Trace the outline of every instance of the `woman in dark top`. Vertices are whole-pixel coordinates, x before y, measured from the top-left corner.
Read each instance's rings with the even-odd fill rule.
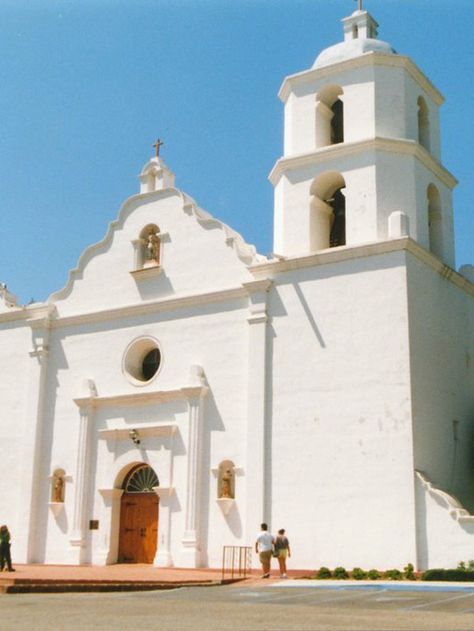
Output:
[[[274,545],[275,555],[278,560],[280,571],[280,578],[287,578],[287,574],[286,561],[287,557],[291,557],[291,553],[289,541],[285,534],[285,529],[280,529],[274,541]]]

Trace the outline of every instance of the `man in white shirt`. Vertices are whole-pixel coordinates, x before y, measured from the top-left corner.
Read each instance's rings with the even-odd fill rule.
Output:
[[[259,554],[259,558],[262,565],[263,573],[262,578],[269,578],[270,574],[270,567],[272,554],[273,550],[274,540],[273,536],[268,531],[268,527],[266,523],[261,523],[261,531],[255,543],[255,551]]]

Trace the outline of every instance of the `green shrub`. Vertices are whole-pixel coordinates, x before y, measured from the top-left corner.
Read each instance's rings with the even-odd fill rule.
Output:
[[[333,576],[337,579],[345,579],[349,578],[349,576],[345,568],[340,566],[335,568]]]
[[[322,566],[319,570],[316,575],[318,579],[328,579],[332,577],[332,576],[331,572],[329,568]]]
[[[472,559],[468,561],[467,568],[469,570],[474,570],[474,559],[473,561]]]
[[[381,578],[381,576],[380,572],[376,569],[372,569],[368,571],[367,575],[368,579],[372,580],[376,580]]]
[[[384,574],[384,578],[391,580],[400,580],[404,577],[401,571],[397,569],[388,569]]]
[[[464,571],[467,569],[464,561],[461,561],[460,563],[459,561],[458,568],[456,569]]]
[[[404,577],[408,580],[416,580],[416,577],[414,571],[414,566],[410,563],[408,563],[406,567],[405,565],[404,572]]]
[[[354,567],[351,573],[351,577],[356,580],[362,580],[367,578],[367,572],[358,567]]]
[[[440,568],[427,570],[422,575],[421,579],[427,581],[461,581],[465,582],[474,581],[474,571],[460,568],[455,569],[446,569]]]

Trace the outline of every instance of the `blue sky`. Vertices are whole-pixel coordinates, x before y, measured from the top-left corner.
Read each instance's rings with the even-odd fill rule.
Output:
[[[209,212],[233,227],[265,254],[272,251],[273,189],[266,177],[282,151],[283,107],[276,95],[284,76],[310,67],[321,49],[343,40],[340,21],[358,6],[351,0],[2,0],[0,7],[0,277],[21,301],[43,300],[66,283],[68,273],[88,245],[101,240],[123,201],[138,190],[137,174],[153,153],[152,144],[158,136],[164,139],[163,158],[176,175],[176,184]],[[441,119],[443,164],[460,180],[454,196],[457,264],[473,263],[474,212],[472,207],[474,158],[473,37],[474,2],[466,0],[365,0],[364,5],[380,23],[379,37],[414,60],[446,97]]]

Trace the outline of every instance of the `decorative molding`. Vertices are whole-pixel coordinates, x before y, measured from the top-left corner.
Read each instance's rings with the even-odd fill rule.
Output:
[[[55,314],[56,310],[55,306],[42,303],[35,303],[35,304],[12,308],[12,309],[6,312],[0,313],[0,322],[11,322],[17,321],[21,324],[29,325],[33,328],[44,326],[49,326],[50,318]]]
[[[161,265],[157,264],[158,265],[152,265],[131,271],[129,272],[136,281],[142,280],[158,276],[162,273],[163,269]]]
[[[173,390],[153,391],[105,396],[87,397],[81,397],[73,399],[74,403],[80,408],[90,406],[96,408],[101,408],[114,405],[131,406],[156,403],[159,404],[173,401],[184,400],[188,400],[197,397],[205,396],[208,390],[207,386],[189,386]]]
[[[423,488],[433,497],[440,501],[449,513],[450,517],[456,521],[461,522],[469,522],[474,523],[474,515],[471,514],[465,509],[457,498],[434,486],[430,479],[425,474],[418,470],[415,470],[415,474],[418,478]]]
[[[268,177],[274,187],[284,174],[289,171],[326,161],[329,157],[340,160],[344,157],[369,151],[382,151],[410,155],[417,159],[449,188],[453,189],[458,182],[451,173],[435,160],[429,152],[414,140],[377,137],[358,141],[340,143],[319,148],[307,153],[281,157],[275,164]]]
[[[322,265],[333,264],[346,261],[391,253],[405,250],[432,268],[447,280],[465,291],[474,297],[474,285],[465,277],[448,266],[409,237],[403,237],[395,239],[352,246],[344,246],[337,248],[331,248],[303,256],[289,257],[283,260],[273,260],[266,263],[255,265],[249,268],[256,278],[270,276],[274,278],[286,272]],[[284,277],[278,280],[285,283]]]
[[[137,433],[139,439],[151,437],[164,437],[171,436],[179,430],[178,425],[174,422],[173,424],[151,425],[134,425],[133,428]],[[102,429],[98,430],[99,438],[107,440],[115,439],[118,440],[130,440],[130,435],[131,427],[120,427],[116,428]]]
[[[370,51],[357,57],[346,60],[318,68],[312,68],[286,77],[283,82],[278,94],[279,98],[285,103],[291,91],[292,86],[310,81],[314,81],[324,78],[330,77],[334,74],[349,71],[367,66],[376,65],[405,68],[412,77],[424,90],[438,106],[444,104],[444,98],[441,93],[419,68],[409,57],[401,55],[390,55],[382,54],[372,51]]]
[[[114,319],[147,315],[168,311],[172,311],[183,308],[246,298],[248,294],[242,286],[204,293],[190,294],[182,296],[152,301],[142,302],[122,307],[90,312],[69,316],[59,317],[52,321],[53,328],[74,325],[112,320]]]

